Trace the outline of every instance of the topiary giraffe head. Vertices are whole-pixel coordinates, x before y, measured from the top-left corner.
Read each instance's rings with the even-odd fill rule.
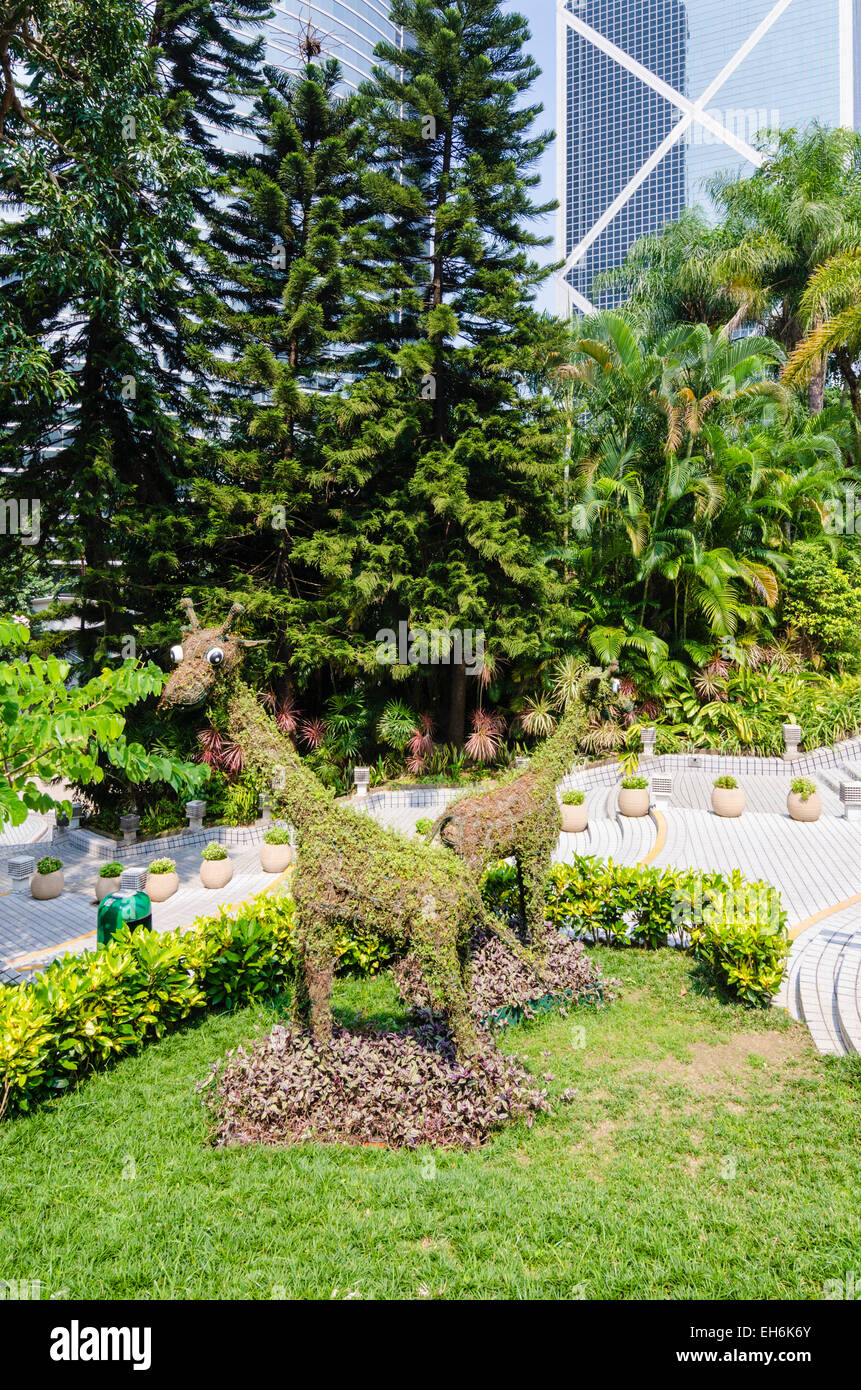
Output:
[[[200,705],[209,697],[218,678],[236,669],[242,661],[246,647],[262,644],[241,638],[231,633],[235,620],[244,610],[244,606],[234,601],[224,624],[201,629],[190,598],[186,597],[181,600],[188,621],[182,630],[181,643],[171,648],[171,657],[175,665],[160,699],[160,707],[194,707]]]

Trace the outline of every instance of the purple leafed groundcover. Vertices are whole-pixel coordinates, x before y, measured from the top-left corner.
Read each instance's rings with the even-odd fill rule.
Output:
[[[428,992],[414,962],[407,958],[393,972],[403,995],[419,1011],[412,1026],[397,1031],[351,1030],[335,1026],[329,1046],[318,1046],[305,1030],[280,1024],[248,1048],[231,1051],[201,1086],[213,1125],[213,1141],[218,1145],[261,1143],[280,1145],[306,1141],[414,1147],[424,1144],[450,1148],[475,1148],[494,1130],[520,1118],[531,1124],[537,1114],[551,1110],[547,1093],[520,1058],[502,1053],[485,1030],[480,1054],[468,1066],[457,1059],[444,1019],[431,1013]],[[527,1018],[534,1010],[530,1001],[552,994],[564,1009],[579,1000],[608,998],[599,974],[580,944],[552,935],[541,981],[494,938],[479,937],[474,944],[470,973],[470,994],[474,1016],[481,1021],[501,1011]]]
[[[398,1031],[352,1031],[336,1026],[329,1047],[317,1047],[308,1033],[293,1027],[277,1026],[248,1051],[237,1049],[213,1075],[207,1094],[218,1145],[253,1143],[287,1144],[305,1140],[410,1147],[427,1144],[443,1147],[476,1148],[492,1130],[522,1116],[529,1120],[550,1107],[546,1095],[519,1060],[503,1054],[487,1039],[483,1053],[468,1067],[458,1062],[448,1031],[441,1022]]]
[[[558,1012],[565,1013],[572,1005],[588,1000],[599,1003],[613,997],[599,970],[586,954],[582,943],[570,941],[551,929],[547,934],[544,961],[540,976],[520,960],[498,939],[483,932],[476,935],[471,946],[469,993],[471,1010],[475,1019],[484,1026],[493,1026],[498,1015],[517,1015],[523,1018],[533,1017],[538,1011],[537,1001],[552,997]],[[415,957],[408,955],[393,966],[393,976],[403,999],[420,1011],[433,1009],[432,998]]]

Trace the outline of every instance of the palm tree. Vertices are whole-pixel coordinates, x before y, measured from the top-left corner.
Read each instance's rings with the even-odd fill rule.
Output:
[[[831,259],[860,247],[861,235],[861,137],[855,132],[814,123],[806,132],[785,131],[768,137],[765,164],[747,180],[721,174],[711,182],[710,192],[727,213],[725,230],[733,245],[716,256],[712,273],[739,305],[729,333],[745,322],[761,325],[792,355],[807,332],[817,332],[822,322],[805,296],[811,278]],[[808,395],[812,415],[823,410],[827,358],[823,354],[811,364]]]
[[[804,322],[812,326],[792,353],[784,370],[784,380],[790,383],[808,383],[832,353],[846,385],[855,419],[861,424],[861,379],[854,365],[861,354],[861,245],[830,258],[813,273],[801,300],[801,314]]]
[[[770,630],[793,534],[821,533],[828,500],[836,494],[844,468],[836,441],[816,431],[808,417],[800,429],[789,390],[774,377],[786,358],[780,345],[761,335],[731,341],[726,331],[702,325],[678,325],[654,344],[636,331],[623,315],[607,310],[582,323],[569,362],[560,372],[572,391],[571,414],[581,423],[572,447],[570,582],[576,584],[584,615],[581,638],[601,662],[623,656],[655,677],[692,638],[719,643],[735,636],[753,643],[762,627]]]

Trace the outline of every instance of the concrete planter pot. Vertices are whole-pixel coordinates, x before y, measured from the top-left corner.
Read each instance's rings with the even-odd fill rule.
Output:
[[[168,873],[156,874],[148,873],[146,881],[145,891],[152,902],[163,902],[175,894],[179,886],[179,874],[175,871]]]
[[[742,815],[745,808],[745,794],[741,788],[730,789],[714,787],[711,796],[713,810],[716,815],[723,818],[736,818]]]
[[[53,899],[60,896],[64,887],[64,871],[60,869],[48,874],[34,873],[30,883],[32,898],[42,901]]]
[[[562,832],[567,833],[578,833],[584,831],[588,824],[588,812],[585,801],[581,805],[567,804],[562,804],[560,808],[561,812]]]
[[[621,815],[628,817],[643,817],[648,815],[650,807],[650,791],[647,787],[643,789],[635,788],[620,788],[618,795],[618,810]]]
[[[98,877],[96,881],[95,895],[96,901],[100,903],[105,897],[112,893],[120,891],[121,881],[121,877],[117,876],[112,878]]]
[[[817,821],[821,815],[822,807],[821,795],[817,792],[812,794],[805,800],[797,793],[789,792],[787,799],[787,807],[790,817],[796,821],[810,823]]]
[[[202,860],[200,870],[200,879],[202,886],[208,889],[218,889],[226,885],[233,878],[233,862],[227,858],[222,860]]]
[[[280,873],[286,870],[293,860],[293,851],[290,844],[269,844],[263,841],[260,846],[260,862],[262,870],[267,873]]]

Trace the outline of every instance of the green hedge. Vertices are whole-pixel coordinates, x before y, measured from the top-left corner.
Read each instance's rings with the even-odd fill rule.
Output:
[[[738,870],[730,874],[619,865],[589,857],[576,857],[573,863],[552,866],[547,882],[547,919],[560,929],[612,945],[653,949],[667,945],[671,936],[677,936],[718,982],[746,1005],[767,1005],[784,977],[789,948],[785,917],[777,891],[766,881],[749,882]],[[517,912],[518,900],[515,871],[510,865],[498,865],[486,874],[483,885],[486,902],[496,910]]]
[[[63,1090],[79,1078],[167,1032],[204,1010],[226,1007],[280,991],[289,980],[292,963],[293,900],[285,894],[265,894],[244,905],[238,912],[223,908],[217,916],[199,919],[189,931],[160,932],[122,929],[106,948],[58,959],[29,984],[0,987],[0,1115],[29,1110],[36,1103]],[[341,966],[373,974],[391,956],[388,948],[365,933],[345,930],[339,953]]]

